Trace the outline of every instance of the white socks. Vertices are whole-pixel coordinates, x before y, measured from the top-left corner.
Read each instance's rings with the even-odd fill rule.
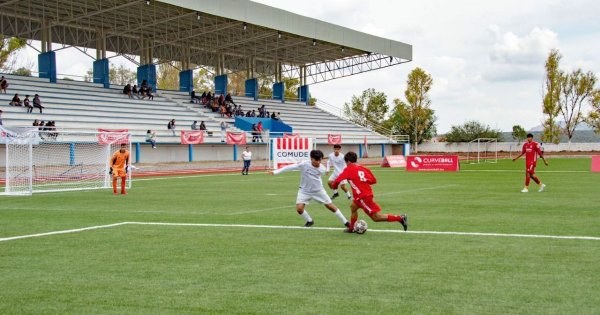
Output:
[[[314,221],[312,219],[306,210],[305,209],[301,215],[306,222],[309,222]]]
[[[348,222],[344,215],[343,215],[339,209],[338,208],[334,214],[341,220],[343,224],[346,224]]]

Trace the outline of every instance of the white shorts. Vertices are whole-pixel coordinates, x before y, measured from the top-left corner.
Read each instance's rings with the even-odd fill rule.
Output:
[[[332,173],[329,178],[329,180],[330,182],[335,180],[340,175],[336,173]],[[347,180],[344,180],[340,182],[340,184],[344,184],[347,183]]]
[[[332,202],[326,191],[324,189],[320,191],[313,193],[306,193],[299,190],[297,196],[296,204],[309,204],[310,201],[313,200],[323,204],[328,204],[332,203]]]

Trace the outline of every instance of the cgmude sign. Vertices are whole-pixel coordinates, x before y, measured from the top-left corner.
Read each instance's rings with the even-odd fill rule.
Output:
[[[301,161],[310,160],[310,151],[312,150],[313,144],[312,139],[306,138],[274,138],[272,141],[274,169],[278,169],[288,165],[301,162]]]
[[[428,155],[424,156],[407,156],[407,171],[459,171],[459,161],[458,156],[453,155],[449,155],[431,156]]]

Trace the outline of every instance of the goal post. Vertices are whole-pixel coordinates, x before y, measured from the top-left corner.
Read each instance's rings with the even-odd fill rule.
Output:
[[[131,153],[131,137],[129,133],[92,132],[46,131],[41,131],[34,128],[8,130],[4,129],[6,150],[5,183],[5,195],[29,195],[40,192],[53,192],[107,188],[111,187],[111,175],[109,175],[109,165],[112,154],[120,149],[121,144],[125,143]],[[131,188],[131,171],[127,171],[127,186]]]
[[[470,164],[489,163],[497,163],[498,159],[498,155],[497,138],[478,138],[469,142],[467,154],[467,160]]]

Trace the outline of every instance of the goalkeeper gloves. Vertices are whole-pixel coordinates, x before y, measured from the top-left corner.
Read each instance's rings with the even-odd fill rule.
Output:
[[[112,175],[113,173],[113,171],[112,166],[109,170],[109,174]]]

